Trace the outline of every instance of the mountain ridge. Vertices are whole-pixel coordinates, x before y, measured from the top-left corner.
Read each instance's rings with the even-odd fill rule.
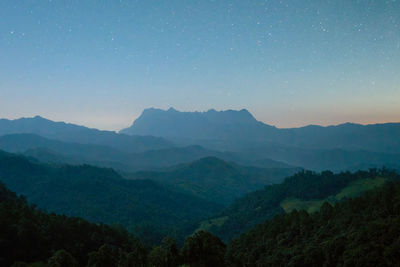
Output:
[[[16,134],[25,133],[36,134],[48,138],[66,142],[85,144],[105,145],[126,152],[138,152],[153,149],[160,149],[175,146],[170,142],[160,137],[148,136],[130,136],[110,131],[103,131],[96,129],[69,123],[52,121],[39,116],[36,116],[32,118],[22,118],[13,120],[3,119],[0,120],[0,136],[11,134]]]
[[[199,144],[206,147],[213,147],[223,150],[239,151],[253,147],[270,144],[311,149],[331,149],[340,148],[350,150],[368,150],[377,152],[400,153],[400,123],[383,123],[362,125],[362,124],[349,123],[327,126],[310,125],[297,128],[277,128],[259,121],[247,110],[234,111],[230,110],[224,111],[190,112],[180,112],[174,109],[165,110],[153,109],[144,111],[131,126],[120,131],[120,133],[131,134],[151,135],[165,138],[177,143],[194,144]]]

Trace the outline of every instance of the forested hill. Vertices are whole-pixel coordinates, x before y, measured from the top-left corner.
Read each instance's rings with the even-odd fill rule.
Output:
[[[65,216],[46,213],[35,208],[27,203],[24,197],[19,197],[14,193],[10,191],[0,182],[0,266],[10,266],[16,261],[29,263],[49,260],[49,266],[85,266],[89,258],[89,253],[92,253],[92,261],[95,261],[96,251],[105,244],[109,246],[117,246],[126,250],[125,259],[129,260],[137,259],[139,264],[141,258],[145,258],[146,253],[144,245],[121,228],[116,228],[104,225],[96,225],[79,218],[70,218]],[[38,263],[36,266],[45,266]],[[16,266],[28,266],[22,264]]]
[[[86,165],[79,166],[59,165],[49,165],[36,163],[24,157],[0,151],[0,181],[5,183],[10,189],[20,194],[24,194],[30,202],[48,211],[63,214],[82,217],[90,221],[112,224],[119,223],[133,230],[139,231],[145,226],[152,227],[150,232],[156,235],[158,231],[162,231],[166,228],[179,228],[186,224],[215,214],[222,209],[219,205],[188,195],[172,191],[150,180],[128,180],[124,179],[112,169],[99,168]],[[149,234],[146,238],[151,238]]]
[[[393,171],[382,169],[378,170],[372,169],[368,171],[346,172],[335,174],[329,171],[318,173],[307,171],[300,172],[288,178],[281,184],[267,186],[262,190],[257,191],[250,193],[236,201],[217,217],[209,220],[202,223],[201,227],[214,233],[221,237],[225,240],[229,240],[256,225],[274,217],[275,215],[289,212],[294,209],[306,209],[310,211],[316,211],[325,200],[333,204],[350,197],[355,197],[367,190],[381,186],[388,181],[400,181],[400,176]]]
[[[249,192],[262,188],[266,185],[283,182],[284,178],[298,171],[298,169],[292,168],[285,169],[283,168],[268,168],[268,169],[252,167],[246,167],[224,161],[214,157],[207,157],[190,163],[168,168],[163,171],[157,171],[137,172],[132,175],[133,178],[148,179],[161,182],[170,186],[175,189],[224,205],[231,204],[236,198],[240,197]]]
[[[226,257],[228,266],[299,266],[357,266],[361,267],[390,266],[398,266],[400,261],[400,184],[386,184],[383,188],[367,193],[361,197],[339,203],[334,206],[324,203],[319,212],[310,214],[305,211],[294,211],[289,214],[281,215],[258,226],[230,243]]]
[[[28,205],[24,197],[18,197],[0,182],[0,266],[27,267],[123,267],[152,267],[203,266],[225,266],[224,258],[226,249],[226,245],[217,237],[203,231],[197,232],[186,239],[180,250],[175,240],[166,236],[157,246],[151,247],[146,246],[121,227],[112,227],[101,224],[93,224],[79,218],[74,218],[53,214],[49,214],[39,210],[33,206]]]

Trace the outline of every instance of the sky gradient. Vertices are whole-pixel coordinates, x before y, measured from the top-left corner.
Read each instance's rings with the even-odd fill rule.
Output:
[[[243,0],[230,1],[184,0],[155,1],[57,0],[48,1],[26,0],[1,0],[0,5],[0,118],[15,118],[39,115],[54,120],[71,122],[102,129],[117,130],[129,126],[145,107],[171,108],[185,111],[204,111],[210,109],[248,109],[258,120],[280,127],[295,127],[310,124],[330,125],[349,121],[358,123],[400,122],[400,1],[370,0],[271,1]]]

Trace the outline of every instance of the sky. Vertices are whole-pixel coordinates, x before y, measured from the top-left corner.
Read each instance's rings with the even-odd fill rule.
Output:
[[[205,111],[212,108],[219,110],[247,108],[258,120],[279,127],[297,127],[310,124],[328,125],[349,122],[367,123],[400,122],[400,0],[303,0],[299,1],[217,0],[118,0],[0,0],[0,118],[13,119],[38,115],[57,121],[65,121],[108,130],[119,130],[130,125],[141,113],[143,109],[153,107],[165,109],[171,107],[183,111]]]

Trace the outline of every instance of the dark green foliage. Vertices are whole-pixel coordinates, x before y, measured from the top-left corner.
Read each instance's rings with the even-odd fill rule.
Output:
[[[98,251],[94,252],[91,252],[89,255],[88,267],[116,267],[123,266],[126,260],[126,255],[123,250],[117,247],[106,244],[102,246],[101,246]]]
[[[227,254],[228,266],[376,266],[397,266],[400,261],[399,251],[400,237],[400,184],[389,184],[380,189],[376,189],[359,198],[339,203],[333,207],[326,202],[318,212],[311,215],[304,211],[295,211],[289,214],[279,215],[272,220],[264,223],[230,243]]]
[[[194,267],[196,266],[200,267],[215,266],[224,266],[225,264],[224,258],[226,250],[226,245],[217,237],[207,232],[203,231],[199,231],[194,234],[186,239],[185,243],[182,249],[182,254],[184,258],[184,262]]]
[[[378,170],[372,169],[368,171],[359,171],[354,173],[346,172],[335,174],[329,171],[325,171],[321,173],[317,173],[309,171],[302,171],[286,179],[282,184],[270,185],[261,190],[251,193],[240,199],[235,202],[218,217],[227,216],[228,220],[220,227],[214,226],[209,230],[226,240],[228,240],[264,221],[284,212],[280,205],[283,200],[289,197],[303,200],[322,199],[337,193],[351,182],[361,179],[380,177],[384,177],[390,180],[400,180],[400,176],[394,172],[384,169]]]
[[[181,257],[176,243],[172,238],[167,237],[165,238],[164,238],[161,245],[153,248],[148,257],[150,266],[165,267],[174,267],[180,265],[181,261]]]
[[[126,180],[111,169],[98,168],[86,165],[82,166],[70,166],[66,165],[56,166],[35,163],[24,157],[6,153],[1,153],[0,158],[0,181],[4,182],[10,189],[20,194],[24,194],[30,202],[45,210],[70,216],[78,216],[97,223],[120,224],[134,230],[136,224],[151,223],[164,233],[172,229],[179,229],[181,225],[210,216],[221,210],[218,205],[186,194],[175,192],[150,180]],[[163,237],[157,237],[157,244]],[[162,236],[166,234],[158,234]]]
[[[126,267],[137,266],[141,267],[150,266],[164,267],[183,266],[201,267],[210,266],[365,266],[397,266],[400,261],[400,184],[396,183],[388,183],[382,188],[376,189],[359,198],[346,200],[333,206],[327,202],[323,204],[318,212],[310,214],[303,210],[280,215],[259,225],[239,238],[232,241],[227,248],[219,238],[205,231],[198,231],[187,238],[180,252],[174,239],[167,237],[149,253],[145,246],[127,233],[123,228],[92,224],[80,219],[45,213],[28,205],[23,197],[18,197],[0,184],[0,266],[9,266],[14,262],[14,266],[29,266],[23,263],[36,262],[30,266],[77,266],[111,266]],[[391,172],[371,170],[369,175],[383,175],[390,180],[396,180],[397,176]],[[311,190],[304,198],[321,195],[321,190]],[[333,187],[326,192],[336,191]],[[324,173],[330,177],[332,173]]]
[[[113,228],[109,226],[92,224],[79,218],[70,218],[65,216],[45,213],[33,207],[28,205],[24,198],[18,197],[6,189],[1,183],[0,185],[0,266],[9,266],[16,261],[21,261],[30,263],[41,260],[46,262],[49,257],[49,263],[54,264],[51,266],[57,266],[57,262],[68,262],[73,263],[75,258],[82,265],[87,264],[87,256],[89,252],[97,250],[102,244],[113,244],[118,246],[127,251],[135,251],[135,247],[142,245],[124,230],[119,228]]]
[[[230,204],[234,199],[244,195],[244,194],[261,188],[266,185],[281,182],[286,175],[293,174],[296,169],[267,169],[252,167],[245,167],[233,163],[229,163],[214,157],[206,157],[191,163],[169,168],[163,171],[155,171],[139,172],[132,175],[132,178],[139,179],[148,179],[158,181],[169,185],[173,188],[211,201],[225,205]]]
[[[57,250],[52,257],[48,259],[47,267],[76,267],[78,266],[78,262],[76,260],[71,254],[64,250]]]

